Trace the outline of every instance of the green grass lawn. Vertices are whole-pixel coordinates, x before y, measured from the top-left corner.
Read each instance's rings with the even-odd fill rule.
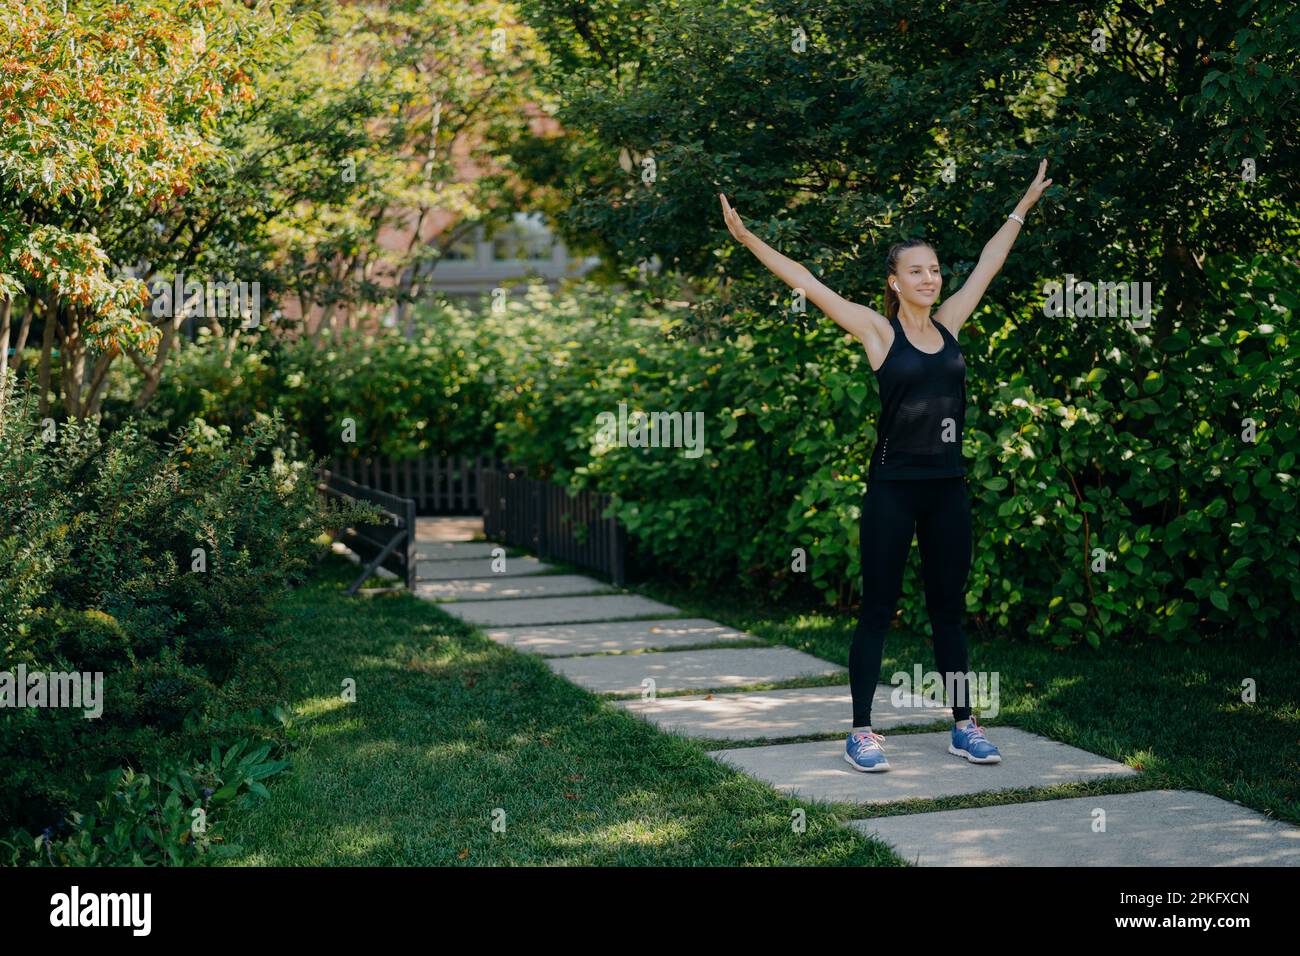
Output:
[[[355,566],[333,555],[323,564],[321,578],[286,595],[282,603],[286,688],[294,715],[292,769],[269,781],[271,798],[229,820],[225,840],[246,848],[237,865],[657,864],[766,865],[902,864],[888,849],[836,824],[842,813],[781,797],[765,785],[708,758],[703,745],[664,733],[554,675],[541,659],[502,647],[423,600],[402,593],[349,599],[341,593],[355,574]],[[349,677],[356,681],[356,702],[343,701],[340,686]],[[505,832],[492,829],[497,811],[504,811]],[[793,823],[799,809],[807,810],[803,833]]]
[[[1293,649],[1242,644],[1167,645],[1062,651],[1023,642],[972,640],[970,667],[999,673],[1000,714],[982,719],[996,744],[996,725],[1013,725],[1138,767],[1140,778],[869,807],[791,799],[705,756],[705,751],[754,742],[694,741],[664,733],[551,673],[542,659],[501,647],[427,602],[402,593],[350,598],[342,594],[356,567],[333,555],[312,583],[286,595],[281,606],[287,694],[295,715],[293,769],[270,781],[271,799],[229,821],[226,840],[243,846],[242,865],[435,865],[464,864],[655,865],[904,865],[889,849],[837,824],[851,818],[1158,788],[1195,789],[1233,800],[1287,822],[1300,823],[1300,663]],[[642,594],[844,665],[854,620],[811,609],[782,609],[721,592],[702,593],[653,581],[637,588]],[[929,640],[895,631],[887,639],[882,681],[898,670],[934,667]],[[1255,679],[1258,702],[1241,703],[1241,681]],[[341,699],[342,681],[356,680],[356,702]],[[803,833],[793,823],[801,809],[807,816]],[[843,683],[834,677],[804,684]]]

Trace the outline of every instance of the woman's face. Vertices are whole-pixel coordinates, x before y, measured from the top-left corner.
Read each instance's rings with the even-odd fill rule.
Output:
[[[938,258],[933,250],[924,246],[914,246],[900,253],[896,272],[889,277],[890,283],[896,285],[899,298],[915,306],[924,308],[934,305],[943,284]]]

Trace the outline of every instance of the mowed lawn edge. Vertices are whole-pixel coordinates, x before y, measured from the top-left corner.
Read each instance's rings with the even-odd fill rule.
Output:
[[[494,643],[481,632],[405,592],[350,598],[343,594],[356,566],[331,554],[311,581],[283,595],[278,635],[285,701],[293,717],[289,730],[291,769],[267,782],[271,796],[228,821],[225,839],[243,850],[226,865],[262,866],[444,865],[906,865],[888,847],[839,824],[856,814],[850,807],[789,798],[705,755],[717,745],[663,732],[553,674],[542,659]],[[355,681],[355,700],[345,699],[345,681]]]

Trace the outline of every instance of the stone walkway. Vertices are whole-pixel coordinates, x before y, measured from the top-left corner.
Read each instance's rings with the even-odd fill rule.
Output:
[[[479,626],[494,641],[541,656],[555,672],[669,732],[720,743],[709,755],[798,798],[858,804],[866,813],[900,801],[995,793],[1072,783],[1135,778],[1140,773],[1122,763],[1010,726],[989,727],[990,739],[1004,756],[1001,764],[975,765],[949,753],[951,714],[910,696],[894,703],[892,685],[877,685],[872,728],[885,735],[899,727],[935,727],[933,731],[892,735],[885,745],[892,769],[881,773],[856,772],[842,759],[852,714],[846,669],[782,645],[770,646],[760,639],[581,575],[549,574],[552,568],[532,557],[508,557],[504,573],[491,570],[492,544],[470,540],[483,532],[479,518],[420,518],[417,531],[418,593],[448,613]],[[1300,829],[1220,798],[1193,791],[1151,790],[857,819],[849,825],[890,845],[902,858],[919,865],[1009,866],[1151,866],[1300,865]]]

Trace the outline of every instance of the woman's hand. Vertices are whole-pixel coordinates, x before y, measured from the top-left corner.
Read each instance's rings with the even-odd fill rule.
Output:
[[[744,245],[753,235],[743,224],[738,214],[728,203],[724,194],[719,193],[726,224],[732,236]]]
[[[1028,188],[1022,200],[1026,208],[1031,208],[1039,199],[1047,187],[1052,183],[1052,179],[1044,179],[1047,163],[1047,159],[1042,159],[1038,172],[1035,178]]]

